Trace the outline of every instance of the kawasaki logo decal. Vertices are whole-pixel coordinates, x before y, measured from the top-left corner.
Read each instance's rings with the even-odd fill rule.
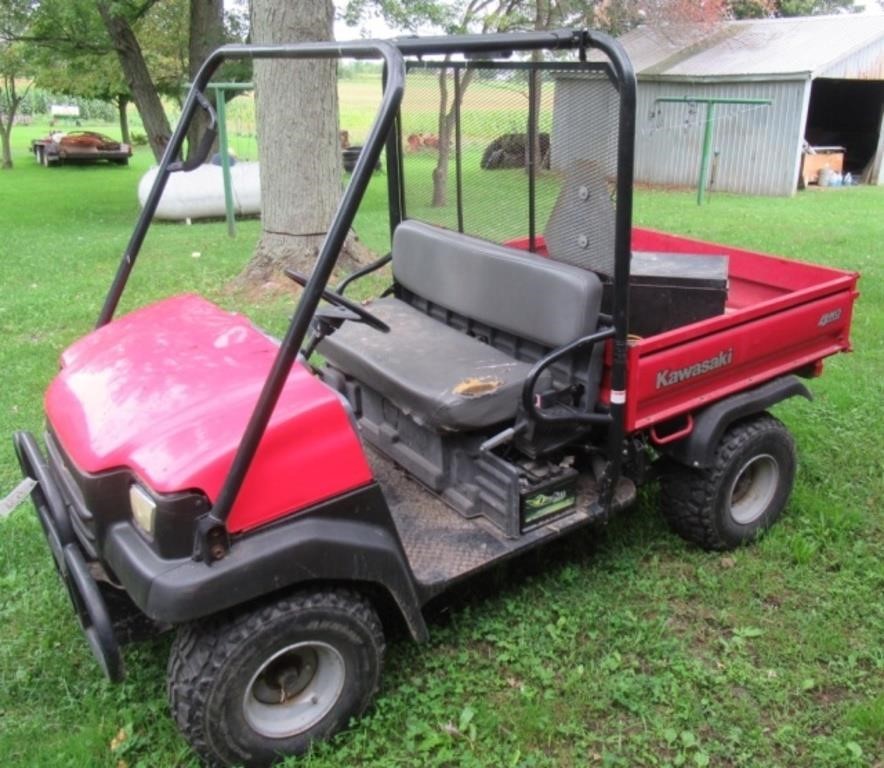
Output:
[[[733,359],[733,349],[729,348],[720,352],[715,356],[675,370],[663,369],[657,372],[656,381],[656,388],[660,389],[671,386],[718,369],[731,364]]]
[[[821,316],[818,322],[818,327],[823,327],[840,319],[842,314],[841,307],[832,311],[826,313]]]

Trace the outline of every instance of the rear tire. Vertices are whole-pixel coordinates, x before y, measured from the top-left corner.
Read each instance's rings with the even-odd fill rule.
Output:
[[[378,689],[384,650],[384,637],[378,616],[368,600],[349,590],[333,589],[312,593],[299,593],[230,617],[212,619],[180,628],[173,644],[168,667],[168,689],[172,713],[182,733],[197,753],[211,765],[268,766],[286,756],[304,754],[313,741],[328,739],[365,711]]]
[[[771,415],[764,413],[730,427],[722,437],[710,466],[700,470],[675,465],[661,477],[661,509],[671,528],[683,538],[708,550],[730,550],[753,541],[777,520],[785,507],[793,486],[797,461],[794,442],[785,426]]]

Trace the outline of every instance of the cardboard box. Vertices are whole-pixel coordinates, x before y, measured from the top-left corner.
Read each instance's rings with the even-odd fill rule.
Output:
[[[806,150],[802,155],[801,175],[804,186],[818,183],[820,171],[827,166],[834,172],[842,174],[845,149],[841,147],[813,147],[810,152]]]

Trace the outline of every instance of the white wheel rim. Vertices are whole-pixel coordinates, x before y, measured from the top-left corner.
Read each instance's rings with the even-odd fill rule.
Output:
[[[755,521],[764,514],[775,495],[779,483],[780,473],[779,465],[775,458],[769,454],[760,454],[751,458],[736,475],[729,489],[728,497],[731,517],[738,524],[747,525]]]
[[[343,657],[334,647],[322,642],[312,641],[298,643],[285,647],[266,660],[253,675],[246,689],[243,702],[243,714],[250,727],[263,736],[270,738],[288,738],[302,733],[313,727],[326,716],[342,693],[346,673]]]

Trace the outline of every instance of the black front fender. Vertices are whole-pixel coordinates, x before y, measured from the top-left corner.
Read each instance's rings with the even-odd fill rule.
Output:
[[[359,583],[384,589],[396,604],[415,639],[426,640],[427,632],[411,571],[379,486],[373,485],[348,494],[288,520],[236,538],[225,558],[208,564],[188,558],[164,561],[129,522],[118,523],[109,530],[103,557],[139,608],[155,621],[175,624],[195,620],[245,603],[299,583],[328,581]]]

